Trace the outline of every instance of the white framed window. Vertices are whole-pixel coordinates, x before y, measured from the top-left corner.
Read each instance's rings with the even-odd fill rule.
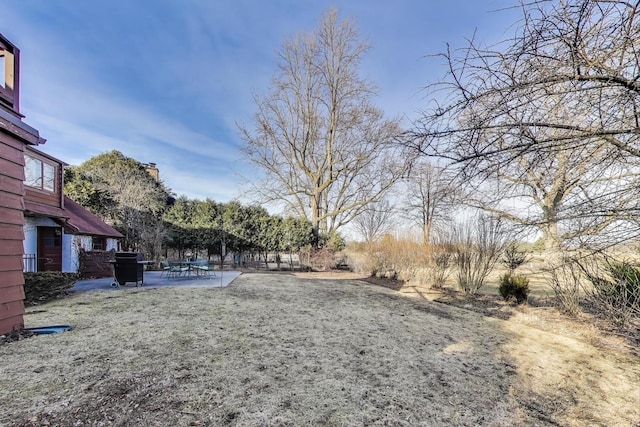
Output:
[[[51,192],[56,192],[56,188],[55,184],[56,180],[56,170],[55,166],[44,161],[28,155],[25,155],[25,185],[35,188]]]

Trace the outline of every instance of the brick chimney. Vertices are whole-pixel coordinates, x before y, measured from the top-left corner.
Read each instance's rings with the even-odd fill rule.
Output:
[[[147,172],[153,177],[156,182],[159,182],[159,171],[155,163],[149,163],[145,165],[146,167]]]

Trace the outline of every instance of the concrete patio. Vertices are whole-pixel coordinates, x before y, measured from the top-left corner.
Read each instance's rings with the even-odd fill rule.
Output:
[[[144,283],[137,287],[144,288],[181,287],[226,287],[237,277],[242,273],[238,271],[223,271],[215,270],[215,277],[201,277],[197,276],[170,278],[158,271],[144,271]],[[136,288],[135,282],[128,282],[125,286],[113,287],[112,284],[114,281],[113,277],[106,278],[90,279],[79,280],[75,284],[69,291],[76,292],[96,290],[110,290],[117,291],[127,288]]]

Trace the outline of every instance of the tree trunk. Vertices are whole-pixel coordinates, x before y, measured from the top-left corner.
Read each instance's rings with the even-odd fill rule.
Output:
[[[545,250],[545,258],[549,261],[557,260],[560,255],[562,250],[558,233],[558,228],[557,215],[555,214],[549,214],[546,219],[546,223],[542,227]]]
[[[426,246],[430,244],[431,237],[432,225],[431,221],[426,221],[423,225],[423,242]]]
[[[320,229],[320,211],[319,196],[315,196],[317,197],[312,198],[311,203],[312,216],[311,221],[313,230],[315,235],[319,235]]]

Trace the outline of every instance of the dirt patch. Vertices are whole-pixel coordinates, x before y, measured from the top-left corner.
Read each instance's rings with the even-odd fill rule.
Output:
[[[297,277],[303,279],[339,280],[367,280],[369,276],[362,274],[356,273],[348,271],[336,270],[331,271],[317,272],[298,272],[290,273]]]
[[[33,332],[27,330],[21,329],[15,329],[10,332],[6,334],[0,336],[0,345],[22,340],[34,336]]]
[[[640,358],[624,350],[599,346],[568,329],[544,330],[530,313],[516,311],[506,320],[459,307],[406,296],[385,287],[371,286],[356,276],[269,274],[244,274],[228,288],[190,288],[126,289],[83,293],[41,306],[46,309],[26,316],[29,325],[62,323],[75,325],[73,331],[0,345],[0,424],[10,426],[61,425],[199,425],[203,426],[304,425],[459,425],[513,426],[518,425],[599,425],[634,426],[640,421]]]

